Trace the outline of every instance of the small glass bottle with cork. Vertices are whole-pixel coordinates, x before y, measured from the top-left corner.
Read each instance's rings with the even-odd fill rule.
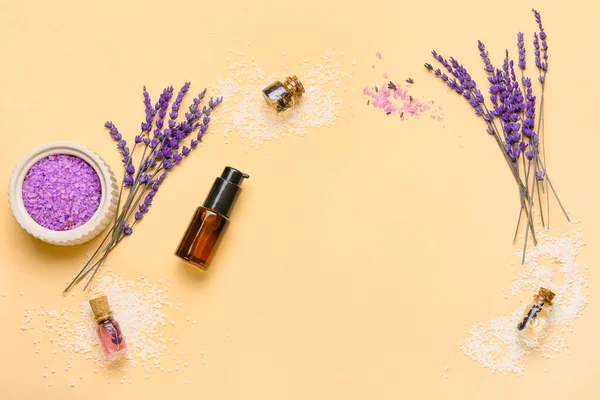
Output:
[[[295,105],[296,99],[299,99],[305,91],[304,87],[296,75],[285,78],[284,82],[276,81],[265,88],[262,92],[266,102],[277,114],[282,114],[291,109]]]
[[[530,345],[536,345],[545,328],[548,323],[553,304],[552,301],[556,295],[548,289],[541,287],[536,295],[534,295],[533,302],[527,306],[517,326],[517,332],[520,338],[526,343]]]
[[[110,360],[114,359],[127,352],[127,345],[123,336],[120,326],[116,320],[114,319],[106,296],[100,296],[89,301],[92,310],[97,323],[98,323],[97,332],[105,359]]]

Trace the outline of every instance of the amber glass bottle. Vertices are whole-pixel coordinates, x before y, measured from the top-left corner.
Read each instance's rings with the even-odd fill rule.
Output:
[[[194,266],[203,270],[207,270],[210,259],[229,220],[230,213],[241,190],[240,184],[250,176],[232,167],[226,167],[221,176],[216,179],[203,205],[198,207],[175,253],[179,257]]]

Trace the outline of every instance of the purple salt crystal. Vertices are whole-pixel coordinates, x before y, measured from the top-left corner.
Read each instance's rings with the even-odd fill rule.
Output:
[[[86,162],[79,157],[63,154],[49,155],[35,163],[28,171],[23,181],[22,190],[23,202],[26,210],[35,222],[48,229],[55,231],[63,231],[73,229],[84,224],[94,215],[100,204],[102,193],[100,180],[95,170]]]

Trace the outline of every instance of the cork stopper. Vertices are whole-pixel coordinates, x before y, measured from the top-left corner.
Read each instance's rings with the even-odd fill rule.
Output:
[[[541,287],[538,292],[537,296],[540,300],[545,302],[552,305],[552,301],[555,296],[555,293],[548,289]]]
[[[301,96],[305,91],[304,87],[296,75],[295,75],[291,77],[287,77],[284,82],[284,84],[287,89],[292,95],[297,96]]]
[[[91,308],[97,321],[99,322],[109,318],[111,313],[110,312],[109,304],[106,295],[97,297],[89,301]]]

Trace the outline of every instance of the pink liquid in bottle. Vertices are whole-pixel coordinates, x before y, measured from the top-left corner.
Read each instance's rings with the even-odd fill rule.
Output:
[[[104,356],[107,360],[111,360],[127,352],[127,346],[120,327],[118,323],[113,319],[106,296],[102,296],[90,300],[90,305],[98,324],[97,332]]]
[[[97,330],[98,335],[103,351],[104,357],[109,360],[113,359],[127,352],[127,346],[120,327],[118,323],[111,317],[103,321],[99,322]]]

